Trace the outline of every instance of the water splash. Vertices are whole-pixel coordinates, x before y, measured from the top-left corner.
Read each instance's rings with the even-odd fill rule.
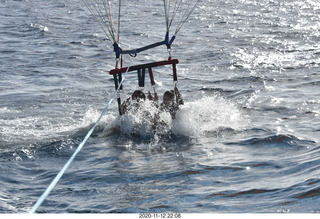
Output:
[[[206,135],[208,133],[217,131],[222,128],[226,128],[238,130],[244,128],[248,122],[248,120],[238,108],[235,104],[228,100],[218,96],[212,96],[210,97],[203,97],[200,99],[190,102],[185,103],[177,113],[177,119],[174,121],[173,128],[174,133],[187,136],[198,137]]]
[[[129,111],[124,115],[120,117],[119,118],[118,124],[120,128],[120,132],[124,134],[129,136],[132,135],[137,135],[145,138],[149,136],[154,134],[155,126],[155,116],[159,113],[158,108],[154,105],[152,101],[147,100],[141,105],[140,105],[138,109],[134,109]],[[160,113],[160,118],[162,118],[161,114]]]
[[[233,103],[219,96],[212,96],[210,97],[203,97],[200,99],[190,102],[185,102],[177,112],[175,120],[173,120],[168,112],[162,112],[149,101],[145,101],[139,110],[132,111],[125,115],[120,117],[117,122],[113,122],[111,126],[109,124],[108,129],[117,127],[118,125],[120,133],[129,136],[138,136],[142,138],[151,138],[155,139],[162,138],[170,138],[170,135],[177,135],[189,137],[196,137],[204,136],[208,133],[217,131],[221,129],[234,129],[236,130],[244,128],[248,122],[248,120],[243,114],[241,110]],[[155,114],[157,114],[159,122],[155,125]]]

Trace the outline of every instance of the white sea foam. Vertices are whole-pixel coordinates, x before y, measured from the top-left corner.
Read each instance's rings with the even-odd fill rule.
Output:
[[[161,112],[151,101],[147,100],[140,106],[139,110],[132,110],[122,116],[118,116],[116,111],[111,111],[102,117],[99,126],[104,128],[103,136],[113,134],[120,133],[129,136],[135,135],[144,138],[156,138],[160,136],[165,137],[171,134],[195,137],[199,137],[209,132],[215,131],[221,128],[239,129],[245,124],[245,120],[241,112],[233,102],[217,96],[211,97],[203,97],[197,100],[190,102],[185,102],[177,112],[175,120],[173,120],[168,112]],[[95,123],[102,111],[90,106],[82,116],[73,117],[71,112],[62,116],[58,117],[39,115],[20,116],[4,119],[0,119],[2,139],[9,144],[14,144],[24,138],[24,142],[30,144],[41,141],[64,138],[75,134],[84,128],[88,128]],[[21,113],[13,113],[18,116]],[[8,111],[6,108],[2,111]]]
[[[203,97],[199,99],[192,102],[188,102],[183,105],[177,113],[177,117],[173,124],[173,129],[174,133],[187,136],[192,136],[197,137],[207,134],[205,133],[216,131],[222,128],[240,129],[244,127],[247,122],[247,118],[243,114],[239,108],[233,103],[221,97],[217,96],[212,96],[210,97]]]
[[[58,139],[67,137],[69,135],[73,135],[79,130],[88,127],[96,121],[100,114],[99,111],[90,107],[84,114],[82,119],[80,116],[74,117],[72,111],[67,112],[63,115],[55,116],[51,114],[46,115],[40,114],[42,113],[37,114],[23,115],[27,114],[24,110],[20,111],[16,110],[10,110],[5,108],[0,111],[2,112],[6,112],[5,117],[0,118],[0,133],[4,144],[10,144],[14,145],[19,142],[23,142],[25,144],[32,144],[41,141],[46,141],[52,139]],[[102,121],[113,119],[113,115],[108,115],[111,117],[104,117]]]
[[[149,101],[147,101],[141,106],[139,110],[129,111],[127,114],[120,117],[109,118],[109,123],[106,128],[109,129],[119,126],[121,133],[129,136],[133,134],[143,137],[152,136],[165,136],[171,133],[178,135],[194,137],[199,137],[204,135],[209,132],[213,132],[223,128],[240,129],[244,127],[247,122],[247,118],[243,114],[239,108],[233,103],[221,97],[214,96],[212,97],[203,97],[197,100],[190,102],[185,102],[185,104],[180,106],[180,109],[177,111],[176,118],[173,120],[168,112],[162,112]],[[157,117],[157,123],[155,126],[155,117]],[[112,121],[112,119],[118,119],[118,121]]]
[[[44,25],[31,23],[30,26],[31,27],[33,27],[39,29],[44,32],[48,32],[49,30],[49,28],[45,26]]]

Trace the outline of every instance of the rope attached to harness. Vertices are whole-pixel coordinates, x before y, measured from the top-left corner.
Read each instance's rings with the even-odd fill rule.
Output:
[[[51,183],[32,208],[29,213],[35,213],[42,203],[47,197],[56,185],[61,178],[72,162],[76,156],[81,150],[88,139],[91,135],[98,124],[107,111],[112,102],[116,96],[122,84],[125,79],[125,73],[119,84],[117,82],[117,88],[112,97],[103,111],[95,123],[89,131],[82,142],[80,143],[75,151],[68,161],[63,167]],[[127,73],[127,72],[128,71],[124,72]]]

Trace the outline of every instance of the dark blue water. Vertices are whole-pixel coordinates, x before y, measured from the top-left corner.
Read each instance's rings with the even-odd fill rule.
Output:
[[[200,213],[288,212],[311,213],[320,211],[320,147],[319,143],[320,125],[320,66],[320,2],[309,0],[260,1],[250,0],[203,1],[180,32],[172,48],[173,57],[180,60],[178,67],[179,88],[186,104],[178,111],[176,121],[168,120],[168,125],[165,133],[153,133],[143,115],[129,115],[121,119],[117,114],[117,106],[115,101],[91,137],[53,191],[40,207],[37,212],[56,213],[98,212],[177,212]],[[114,66],[115,62],[111,44],[81,1],[1,0],[0,11],[0,213],[27,213],[72,154],[109,101],[114,91],[113,79],[108,73]],[[123,46],[132,48],[161,40],[165,31],[163,12],[155,12],[156,7],[154,1],[139,0],[130,3],[124,21]],[[168,54],[165,48],[159,48],[141,54],[132,60],[127,58],[124,64],[133,64],[166,59]],[[158,68],[155,75],[159,95],[173,86],[169,68]],[[133,74],[127,76],[122,94],[124,100],[137,88],[137,77]],[[114,132],[114,127],[121,124],[120,132]]]

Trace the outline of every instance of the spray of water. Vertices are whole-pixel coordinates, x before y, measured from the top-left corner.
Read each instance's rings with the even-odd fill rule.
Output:
[[[172,131],[176,134],[193,137],[198,137],[205,136],[207,133],[214,132],[222,128],[225,129],[225,128],[237,130],[244,128],[247,122],[247,118],[243,114],[241,110],[233,103],[221,97],[217,96],[212,96],[208,97],[203,97],[200,99],[190,102],[186,102],[180,109],[177,113],[177,117],[172,126]]]
[[[122,116],[118,116],[116,110],[111,113],[104,116],[98,129],[104,132],[97,134],[103,137],[121,134],[125,139],[132,139],[133,136],[139,139],[144,139],[154,144],[158,144],[159,140],[167,140],[174,136],[182,136],[196,138],[205,136],[208,134],[224,128],[238,130],[246,126],[248,119],[244,116],[242,111],[231,101],[219,96],[205,96],[193,101],[185,101],[184,105],[181,105],[176,114],[174,121],[169,113],[160,111],[151,101],[146,100],[139,110],[133,110]],[[61,117],[58,124],[50,115],[46,116],[40,115],[32,115],[24,117],[11,116],[14,115],[19,115],[23,112],[6,109],[2,109],[2,114],[8,118],[12,117],[12,119],[0,119],[0,123],[3,124],[0,129],[2,145],[15,145],[22,141],[23,138],[24,145],[35,143],[35,139],[38,141],[50,141],[58,139],[62,139],[72,137],[75,132],[80,132],[76,135],[82,136],[83,129],[87,130],[93,123],[99,115],[100,111],[90,106],[81,120],[79,117],[73,118],[71,114],[65,117]]]
[[[111,130],[116,130],[121,134],[128,136],[138,136],[142,138],[152,138],[156,139],[169,137],[171,135],[177,135],[195,138],[205,136],[207,133],[214,132],[221,129],[231,129],[238,130],[244,128],[247,122],[247,118],[243,114],[241,110],[233,103],[219,96],[212,96],[208,97],[203,97],[194,101],[188,102],[180,106],[180,107],[176,114],[176,118],[172,119],[170,113],[161,111],[150,101],[145,101],[144,104],[139,107],[139,110],[135,109],[122,116],[117,117],[115,121],[110,124],[105,128],[109,131]]]

